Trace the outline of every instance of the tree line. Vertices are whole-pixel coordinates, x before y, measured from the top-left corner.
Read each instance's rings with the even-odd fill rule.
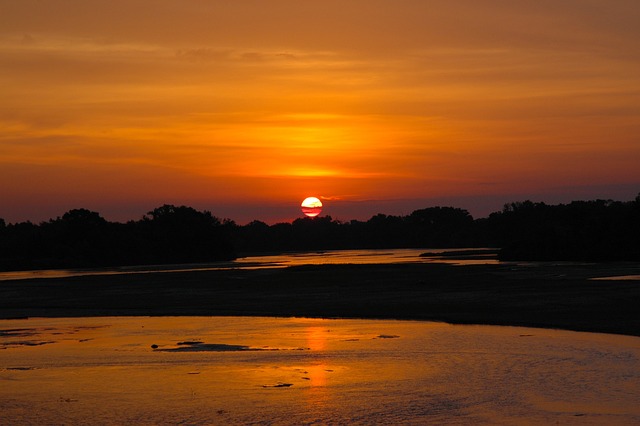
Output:
[[[165,205],[150,212],[139,220],[125,223],[109,222],[95,212],[84,209],[73,209],[62,216],[37,225],[29,222],[6,225],[0,220],[0,270],[15,270],[57,268],[75,268],[134,265],[203,262],[218,260],[228,260],[236,257],[226,224],[208,212],[200,212],[190,207]]]
[[[467,210],[451,207],[433,207],[417,210],[406,216],[377,214],[366,221],[337,221],[328,216],[297,219],[290,223],[267,224],[258,220],[242,226],[229,219],[220,219],[208,211],[201,211],[185,206],[164,205],[149,212],[139,220],[123,223],[106,221],[99,213],[84,209],[74,209],[57,218],[38,224],[27,222],[8,224],[0,218],[0,270],[16,270],[54,268],[67,268],[205,262],[234,259],[239,255],[289,251],[373,248],[426,248],[493,247],[500,248],[499,257],[504,260],[580,260],[589,261],[640,260],[640,194],[633,201],[625,202],[607,200],[579,201],[556,205],[527,201],[510,203],[486,218],[474,219]]]

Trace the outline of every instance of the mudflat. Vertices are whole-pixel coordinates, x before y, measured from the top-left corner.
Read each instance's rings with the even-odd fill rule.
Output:
[[[429,264],[340,265],[310,265],[278,269],[151,272],[136,274],[102,275],[0,281],[0,318],[110,316],[285,316],[341,318],[414,319],[460,323],[526,326],[633,335],[640,336],[640,280],[593,280],[603,277],[640,274],[638,263],[616,263],[598,264],[564,263],[469,265]]]

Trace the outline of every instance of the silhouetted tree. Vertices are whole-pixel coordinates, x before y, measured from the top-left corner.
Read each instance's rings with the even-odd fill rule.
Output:
[[[422,247],[460,247],[467,246],[472,243],[471,232],[471,228],[473,225],[473,219],[467,210],[450,207],[433,207],[414,211],[407,218],[407,222],[413,236],[413,246]]]
[[[159,263],[176,262],[199,262],[235,258],[229,237],[221,227],[222,222],[208,211],[200,212],[190,207],[182,206],[164,205],[150,212],[144,217],[142,226],[148,233],[147,237],[150,239],[151,249]]]
[[[29,221],[7,225],[3,233],[3,242],[0,246],[0,267],[5,270],[16,270],[32,268],[34,264],[33,260],[41,257],[42,253],[42,243],[41,233],[39,227]]]
[[[376,214],[369,219],[366,223],[367,230],[366,247],[375,248],[395,247],[402,246],[405,239],[405,224],[401,217],[382,214]]]
[[[103,266],[108,257],[109,235],[107,221],[97,213],[84,209],[74,209],[67,212],[63,216],[40,225],[43,241],[43,247],[46,251],[47,263],[56,264],[61,264],[65,267],[84,267]]]
[[[237,249],[246,252],[266,252],[276,250],[278,249],[277,242],[272,236],[272,230],[270,226],[263,222],[256,220],[244,226],[234,228],[234,242]]]
[[[634,207],[634,202],[623,203],[610,200],[595,200],[593,201],[575,201],[567,205],[548,206],[543,203],[524,202],[508,206],[500,213],[493,214],[488,218],[502,248],[500,256],[504,260],[629,260],[640,259],[640,233],[637,226],[640,216]]]

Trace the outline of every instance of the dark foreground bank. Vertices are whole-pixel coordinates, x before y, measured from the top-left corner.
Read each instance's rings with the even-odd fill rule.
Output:
[[[454,266],[442,264],[330,265],[294,267],[285,269],[176,272],[21,280],[0,282],[0,318],[163,315],[244,316],[291,316],[434,320],[455,323],[527,326],[634,335],[640,337],[640,316],[637,312],[640,300],[640,280],[617,281],[593,280],[589,278],[639,273],[640,265],[631,263],[609,264],[571,264]]]

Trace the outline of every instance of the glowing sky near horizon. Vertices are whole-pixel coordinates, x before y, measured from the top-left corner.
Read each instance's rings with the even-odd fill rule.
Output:
[[[0,216],[10,221],[47,219],[82,206],[116,220],[135,219],[160,204],[186,204],[243,222],[254,219],[270,222],[298,218],[300,199],[315,194],[326,203],[325,212],[341,219],[366,218],[376,213],[405,213],[443,200],[478,212],[527,197],[547,201],[593,198],[634,198],[640,188],[640,4],[636,0],[488,1],[256,1],[210,2],[166,0],[113,1],[75,0],[56,1],[0,0]]]

